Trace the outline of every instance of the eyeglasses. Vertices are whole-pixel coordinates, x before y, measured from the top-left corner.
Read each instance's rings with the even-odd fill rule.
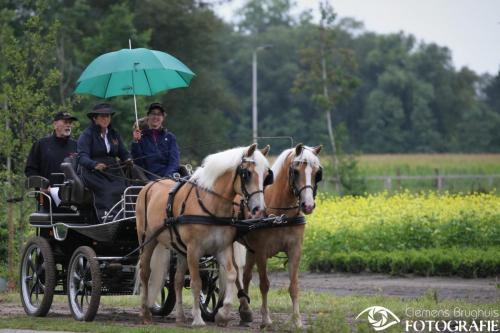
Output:
[[[164,114],[160,112],[151,112],[150,115],[153,116],[164,116]]]

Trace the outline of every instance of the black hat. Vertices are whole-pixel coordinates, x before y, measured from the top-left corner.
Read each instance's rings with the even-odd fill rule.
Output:
[[[115,113],[112,109],[110,104],[106,103],[100,103],[96,105],[95,105],[92,111],[87,112],[87,118],[88,116],[91,120],[95,115],[102,114],[108,114],[112,115]]]
[[[162,104],[158,103],[153,103],[148,107],[148,111],[147,114],[149,115],[153,110],[157,109],[161,110],[164,115],[166,114],[166,112]]]
[[[67,120],[76,121],[77,119],[77,118],[73,116],[68,112],[60,111],[61,112],[57,112],[54,116],[53,121],[63,120]]]

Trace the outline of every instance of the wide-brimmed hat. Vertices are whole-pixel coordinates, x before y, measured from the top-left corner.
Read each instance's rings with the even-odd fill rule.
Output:
[[[54,115],[53,121],[66,120],[77,121],[77,118],[73,116],[68,112],[62,111],[58,112]]]
[[[112,115],[116,112],[114,110],[113,112],[111,105],[107,103],[101,103],[96,105],[95,105],[93,109],[91,111],[87,112],[87,118],[88,116],[91,120],[95,115],[104,114],[108,114]]]

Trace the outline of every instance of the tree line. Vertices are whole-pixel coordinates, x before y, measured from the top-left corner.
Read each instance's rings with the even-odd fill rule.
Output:
[[[191,0],[170,1],[152,0],[147,2],[128,0],[106,1],[80,0],[1,0],[2,82],[0,89],[2,100],[2,123],[15,114],[9,125],[13,131],[4,140],[19,139],[28,144],[48,131],[49,114],[59,109],[73,110],[81,120],[80,127],[88,125],[84,115],[97,98],[73,95],[77,79],[85,67],[98,55],[127,47],[131,37],[133,47],[145,47],[165,51],[179,58],[197,74],[190,88],[176,90],[150,98],[139,98],[142,112],[150,101],[162,101],[168,108],[167,127],[177,134],[185,159],[197,159],[212,151],[226,147],[228,143],[245,144],[251,141],[251,60],[254,49],[262,44],[273,46],[258,53],[259,136],[288,136],[311,145],[330,142],[324,114],[326,108],[330,111],[335,132],[343,133],[342,142],[345,150],[370,153],[436,152],[495,152],[500,146],[500,135],[497,130],[500,122],[500,71],[494,76],[479,74],[468,68],[457,69],[453,66],[450,49],[435,44],[416,41],[417,37],[406,33],[378,34],[365,30],[363,23],[348,18],[340,19],[331,11],[325,25],[320,26],[308,11],[292,16],[293,2],[289,0],[250,0],[240,9],[236,23],[226,23],[215,15],[212,2]],[[114,122],[128,139],[133,121],[133,105],[130,98],[121,97],[110,100],[119,112]],[[321,60],[325,61],[329,99],[324,101]],[[290,143],[275,141],[278,150]],[[18,137],[22,127],[26,137]],[[13,150],[25,154],[25,148]]]

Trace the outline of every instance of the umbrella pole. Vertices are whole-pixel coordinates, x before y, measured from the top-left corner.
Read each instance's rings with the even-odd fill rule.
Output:
[[[137,107],[136,96],[135,94],[133,95],[134,99],[135,114],[136,122],[136,128],[139,129],[138,118]]]
[[[137,105],[136,96],[135,94],[133,95],[134,99],[135,116],[136,120],[136,128],[139,129],[138,118],[137,109]],[[129,49],[133,49],[131,47],[131,40],[129,37]]]

